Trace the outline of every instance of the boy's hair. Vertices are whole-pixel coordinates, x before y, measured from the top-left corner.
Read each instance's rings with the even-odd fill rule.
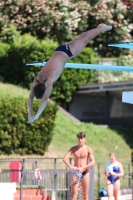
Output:
[[[42,98],[45,91],[45,84],[41,83],[40,83],[34,87],[34,92],[36,99],[41,99]]]
[[[77,135],[77,138],[85,138],[86,136],[87,135],[83,132],[79,132]]]

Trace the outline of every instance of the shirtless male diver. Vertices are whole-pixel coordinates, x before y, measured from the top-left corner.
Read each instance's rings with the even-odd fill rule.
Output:
[[[88,196],[89,184],[90,180],[89,179],[89,168],[90,168],[95,165],[95,160],[91,147],[90,147],[86,145],[85,146],[86,136],[84,132],[80,132],[77,134],[77,138],[78,144],[70,149],[65,156],[64,155],[63,161],[74,173],[74,171],[78,171],[81,172],[82,175],[81,180],[81,188],[83,200],[88,200]],[[73,172],[73,174],[72,177],[71,194],[71,200],[76,200],[78,195],[78,189],[79,185],[77,184],[76,183],[76,177]],[[69,159],[72,154],[73,158],[73,164],[69,163],[68,159]],[[90,161],[89,163],[87,162]]]
[[[76,39],[71,41],[64,45],[58,46],[53,55],[47,62],[45,65],[34,79],[32,89],[31,87],[28,103],[28,122],[31,123],[37,120],[45,108],[50,95],[53,87],[53,83],[59,78],[63,71],[66,63],[69,59],[78,55],[82,50],[89,42],[90,40],[94,38],[101,33],[108,31],[112,29],[112,27],[105,24],[99,24],[98,27],[88,31],[84,32]],[[35,96],[37,99],[41,99],[40,104],[40,105],[36,114],[33,114],[33,100]]]

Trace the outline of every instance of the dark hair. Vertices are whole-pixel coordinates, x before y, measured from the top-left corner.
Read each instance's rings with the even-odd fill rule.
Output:
[[[113,155],[116,157],[115,153],[112,152],[109,154],[109,158],[112,154]]]
[[[83,132],[79,132],[77,135],[77,138],[85,138],[86,136],[87,135]]]
[[[34,87],[34,92],[36,99],[41,99],[42,98],[45,91],[45,84],[41,83],[40,83]]]

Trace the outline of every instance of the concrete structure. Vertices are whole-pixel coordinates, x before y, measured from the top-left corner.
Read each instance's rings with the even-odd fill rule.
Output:
[[[133,106],[132,104],[122,103],[122,92],[125,91],[132,91],[133,89],[133,81],[129,81],[131,82],[119,82],[111,83],[99,84],[95,84],[79,86],[79,87],[73,98],[73,100],[70,104],[68,108],[68,111],[77,118],[82,121],[91,122],[98,124],[116,125],[125,126],[129,126],[133,127]]]

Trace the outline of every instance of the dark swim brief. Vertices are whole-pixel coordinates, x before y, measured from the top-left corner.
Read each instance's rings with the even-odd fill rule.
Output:
[[[70,59],[71,57],[72,59],[73,55],[68,44],[63,45],[59,46],[58,46],[55,51],[61,51],[67,54]]]
[[[87,174],[89,173],[88,170],[87,172],[83,172],[82,174],[82,178]]]

